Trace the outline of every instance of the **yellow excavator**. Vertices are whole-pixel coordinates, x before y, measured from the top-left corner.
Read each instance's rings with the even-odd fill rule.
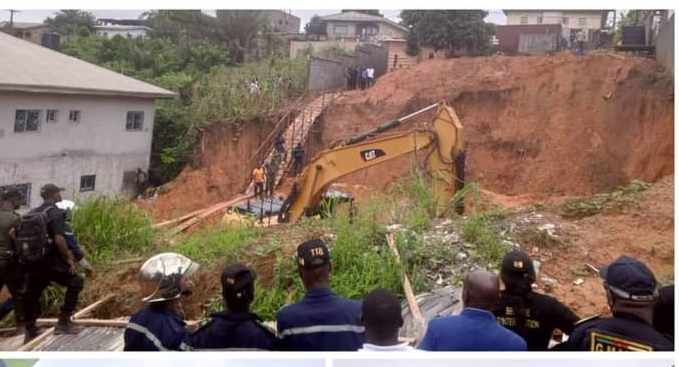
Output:
[[[322,152],[306,165],[305,169],[298,175],[288,196],[283,203],[278,216],[278,221],[294,223],[304,215],[312,215],[316,212],[325,191],[336,180],[346,175],[410,153],[416,156],[418,151],[426,151],[424,167],[431,181],[436,198],[437,214],[449,207],[453,195],[464,186],[464,167],[465,159],[463,127],[454,110],[443,101],[422,109],[396,120],[383,124],[368,132],[344,141],[337,146]],[[435,108],[436,112],[427,128],[376,137],[376,135],[398,126],[404,121]],[[456,210],[461,214],[463,206],[458,203]]]

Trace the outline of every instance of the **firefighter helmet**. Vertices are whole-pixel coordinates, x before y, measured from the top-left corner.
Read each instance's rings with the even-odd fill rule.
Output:
[[[190,293],[190,285],[186,279],[199,268],[199,265],[181,254],[170,252],[166,252],[154,256],[150,258],[140,267],[139,280],[142,293],[142,300],[146,302],[157,302],[179,298],[183,293]]]

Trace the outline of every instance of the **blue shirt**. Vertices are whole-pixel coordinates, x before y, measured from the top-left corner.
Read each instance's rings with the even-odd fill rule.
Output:
[[[68,248],[73,255],[76,261],[79,261],[83,259],[84,255],[74,235],[69,223],[65,223],[65,240]]]
[[[527,347],[525,340],[513,332],[498,324],[494,315],[490,311],[472,308],[466,308],[458,315],[436,318],[430,321],[425,335],[418,349],[430,351],[525,351]]]
[[[195,349],[248,349],[273,350],[274,346],[277,341],[275,334],[265,327],[260,320],[255,314],[227,310],[222,312],[211,315],[211,321],[194,333],[190,335],[188,344]]]
[[[124,333],[125,351],[156,351],[179,350],[188,350],[191,348],[185,343],[188,333],[185,328],[185,324],[180,316],[168,309],[151,305],[142,309],[131,317]]]
[[[335,294],[328,288],[309,290],[303,299],[298,302],[283,308],[277,313],[277,324],[279,343],[278,349],[290,351],[355,351],[361,348],[364,340],[364,329],[360,321],[361,301],[346,299]]]

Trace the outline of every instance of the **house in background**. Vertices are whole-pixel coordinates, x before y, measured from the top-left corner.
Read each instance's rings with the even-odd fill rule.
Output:
[[[587,42],[596,42],[598,35],[602,29],[606,27],[608,16],[611,11],[607,10],[503,10],[507,18],[506,26],[531,25],[553,25],[557,24],[561,25],[562,36],[570,43],[580,30],[584,31]]]
[[[95,194],[114,195],[135,192],[136,169],[148,170],[150,158],[154,116],[154,103],[157,98],[173,98],[174,93],[5,34],[0,33],[0,133],[0,186],[17,186],[25,193],[26,205],[34,207],[40,203],[39,188],[46,183],[53,183],[65,188],[64,197]]]
[[[347,39],[361,41],[376,41],[386,39],[405,39],[408,33],[408,29],[389,19],[384,17],[371,15],[353,11],[324,16],[320,18],[326,24],[326,35],[328,40]]]
[[[260,12],[266,20],[268,25],[276,32],[286,35],[298,35],[300,31],[301,18],[291,14],[291,13],[280,10],[261,10]]]
[[[9,22],[10,21],[0,21],[0,31],[33,43],[42,45],[53,49],[57,49],[60,41],[60,36],[57,30],[46,24],[42,23],[20,22],[12,22],[11,28]]]
[[[145,20],[129,19],[123,19],[119,20],[115,19],[98,19],[94,28],[97,35],[110,39],[118,35],[119,35],[125,38],[137,38],[139,37],[146,38],[151,31],[151,29],[145,26]]]

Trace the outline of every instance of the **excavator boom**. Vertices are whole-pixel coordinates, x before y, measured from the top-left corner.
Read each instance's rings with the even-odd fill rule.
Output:
[[[370,132],[348,140],[342,145],[322,152],[309,163],[298,177],[282,207],[279,216],[279,221],[296,221],[303,215],[311,215],[315,210],[328,186],[341,177],[353,172],[370,167],[406,154],[424,150],[428,152],[425,163],[426,170],[431,179],[438,205],[441,210],[448,206],[451,198],[463,186],[464,154],[463,147],[464,143],[462,126],[453,109],[443,101],[398,120],[382,125]],[[437,111],[428,129],[399,133],[374,139],[370,139],[374,133],[380,132],[397,125],[405,119],[437,106]]]

